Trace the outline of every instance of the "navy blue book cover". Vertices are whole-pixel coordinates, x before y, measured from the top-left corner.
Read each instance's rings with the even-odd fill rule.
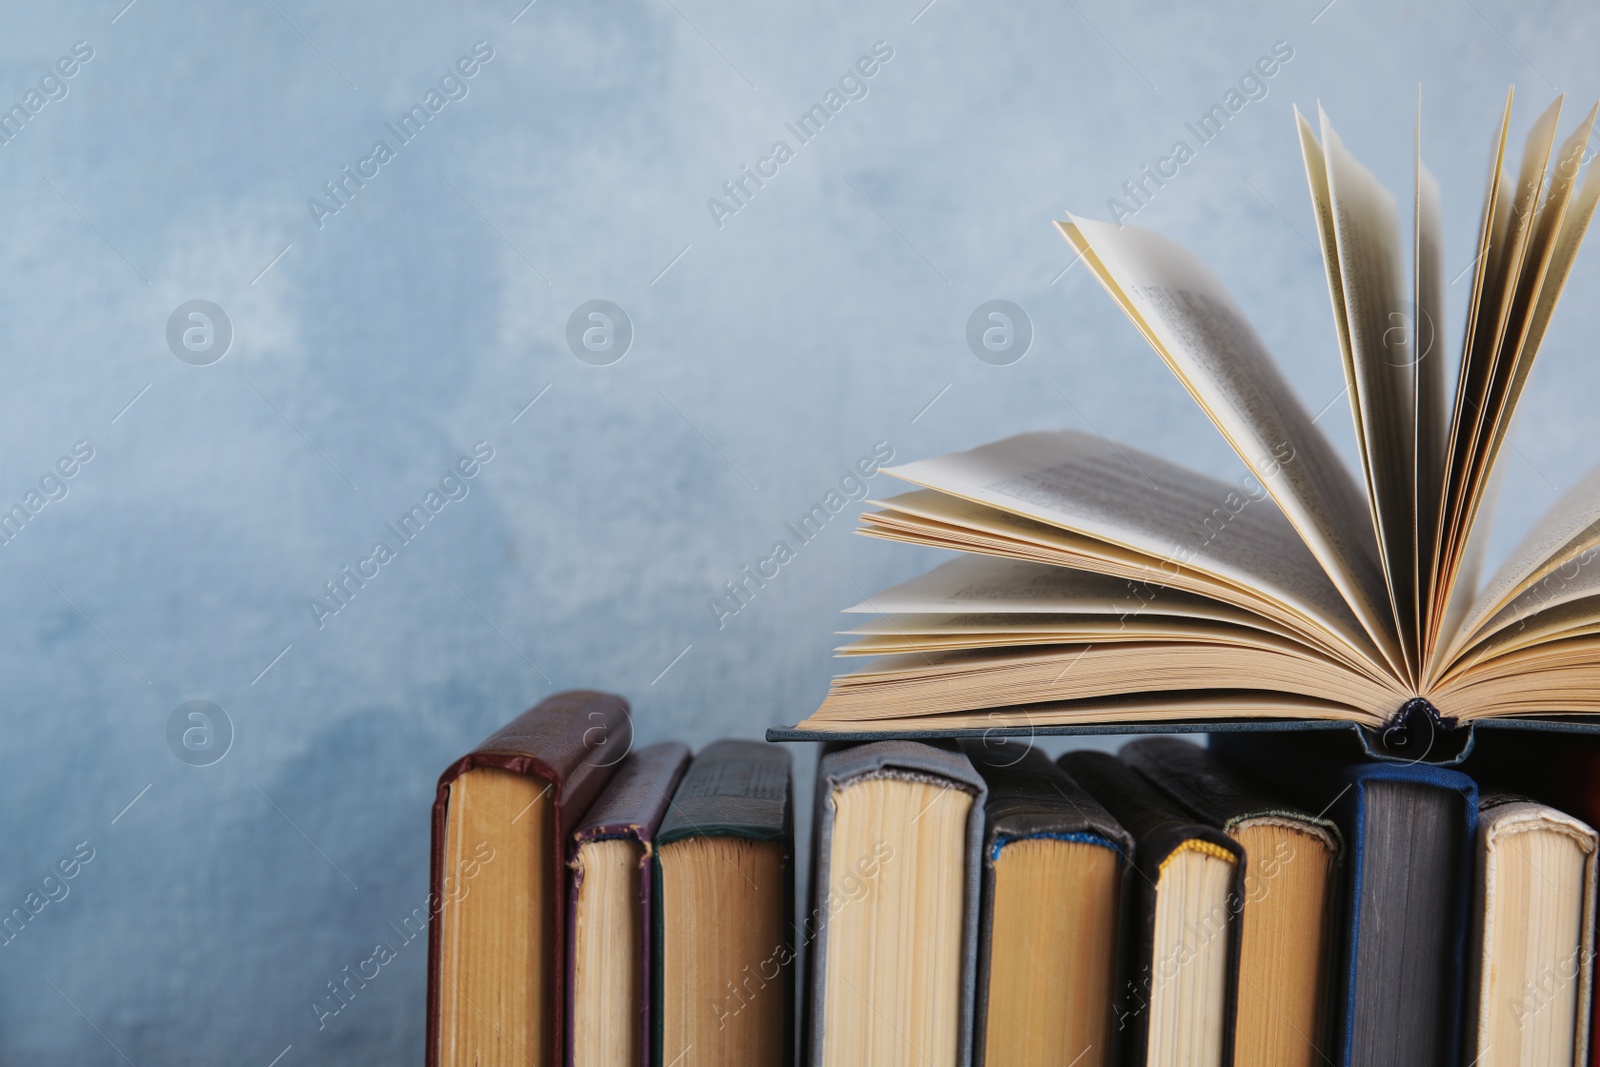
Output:
[[[1465,976],[1472,851],[1477,819],[1477,785],[1463,772],[1435,765],[1374,760],[1330,735],[1229,733],[1211,736],[1210,749],[1240,770],[1337,823],[1347,842],[1348,858],[1342,904],[1346,934],[1334,987],[1339,1064],[1350,1066],[1359,1012],[1374,1003],[1407,1003],[1406,1024],[1422,1028],[1434,1014],[1439,1065],[1456,1063],[1460,1045],[1462,986]],[[1367,836],[1370,792],[1374,783],[1400,783],[1443,791],[1447,799],[1451,823],[1446,834],[1436,828],[1397,827],[1398,834],[1412,836],[1413,852],[1448,856],[1448,899],[1434,906],[1445,908],[1443,914],[1376,915],[1378,929],[1365,929],[1362,898],[1385,872],[1375,871]],[[1439,926],[1437,972],[1443,984],[1433,1006],[1416,1003],[1416,988],[1360,989],[1357,976],[1365,938],[1387,941],[1413,935],[1418,926]],[[1368,951],[1385,949],[1385,944],[1370,944]]]

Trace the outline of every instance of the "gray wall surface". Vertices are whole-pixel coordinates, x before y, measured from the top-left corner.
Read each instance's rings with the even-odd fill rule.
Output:
[[[0,767],[0,912],[22,907],[63,858],[76,875],[0,949],[0,1061],[35,1065],[188,1062],[373,1065],[419,1060],[425,950],[410,943],[339,1013],[319,1019],[315,1002],[426,896],[427,808],[438,771],[508,717],[562,687],[603,686],[633,700],[641,740],[750,736],[808,715],[826,691],[840,608],[929,567],[939,554],[853,538],[854,500],[734,615],[713,602],[877,446],[901,460],[938,454],[1030,428],[1089,428],[1231,479],[1245,469],[1049,224],[1066,210],[1107,219],[1128,183],[1186,141],[1194,155],[1135,214],[1195,249],[1227,281],[1314,412],[1338,398],[1343,382],[1290,110],[1325,106],[1348,144],[1409,207],[1414,103],[1422,85],[1427,159],[1443,184],[1449,277],[1470,263],[1490,139],[1508,83],[1520,89],[1514,139],[1559,89],[1572,94],[1564,131],[1600,92],[1600,18],[1591,4],[1479,0],[1403,5],[1354,0],[1238,5],[910,2],[771,6],[686,1],[417,4],[96,2],[5,6],[0,27],[0,107],[20,106],[0,140],[0,507],[40,505],[0,549],[0,671],[8,701]],[[1532,383],[1508,468],[1496,553],[1595,461],[1599,252],[1584,252]],[[1021,305],[1035,333],[1024,359],[1004,366],[978,360],[964,338],[970,313],[993,298]],[[632,338],[599,354],[569,343],[569,319],[594,299],[623,308]],[[396,551],[342,606],[323,589],[382,540]],[[409,544],[385,531],[442,484],[436,514]],[[1237,89],[1243,106],[1203,145],[1186,127]],[[1353,463],[1349,413],[1337,404],[1322,421]],[[1468,281],[1451,286],[1449,345],[1457,344]],[[446,476],[474,448],[491,457],[469,480]],[[816,104],[828,121],[804,140],[789,129]],[[1247,77],[1275,47],[1288,56],[1268,79]],[[803,798],[815,757],[794,746]]]

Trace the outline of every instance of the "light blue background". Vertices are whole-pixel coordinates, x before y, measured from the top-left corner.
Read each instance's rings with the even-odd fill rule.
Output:
[[[1426,155],[1444,185],[1449,276],[1468,264],[1490,136],[1508,82],[1522,90],[1516,137],[1559,86],[1582,108],[1600,92],[1593,6],[1524,0],[1395,5],[1368,0],[1250,5],[883,3],[768,7],[685,0],[409,5],[102,1],[8,6],[0,33],[0,103],[19,102],[51,62],[84,39],[95,57],[1,152],[0,501],[9,508],[79,439],[95,457],[0,555],[0,671],[8,704],[0,767],[0,912],[19,906],[50,865],[86,840],[95,858],[0,954],[0,1061],[41,1065],[181,1062],[391,1064],[421,1057],[424,949],[413,943],[321,1031],[310,1004],[426,895],[426,815],[436,773],[501,722],[559,687],[602,686],[630,696],[643,740],[751,735],[809,714],[826,689],[838,608],[930,566],[936,554],[853,538],[842,514],[722,629],[706,603],[881,440],[901,459],[937,454],[1029,428],[1087,426],[1231,479],[1245,470],[1083,268],[1048,223],[1068,209],[1093,216],[1280,39],[1295,56],[1136,218],[1186,241],[1230,284],[1314,412],[1343,386],[1289,109],[1324,102],[1349,146],[1393,189],[1408,190],[1415,87],[1425,87]],[[1530,389],[1510,465],[1498,549],[1592,463],[1600,254],[1582,255]],[[395,560],[319,631],[307,603],[478,440],[495,459]],[[318,228],[306,204],[481,39],[495,57],[349,205]],[[720,229],[705,206],[879,40],[895,54],[828,126]],[[1024,306],[1037,333],[1026,359],[1000,368],[976,360],[962,338],[968,313],[993,297]],[[237,330],[230,353],[209,368],[180,363],[163,338],[172,309],[196,297],[219,303]],[[581,363],[563,340],[568,314],[596,297],[625,307],[637,335],[624,360],[604,368]],[[167,717],[191,698],[222,705],[238,736],[214,767],[187,767],[167,748]],[[1350,456],[1349,414],[1339,405],[1323,421]],[[1467,282],[1450,289],[1454,346]]]

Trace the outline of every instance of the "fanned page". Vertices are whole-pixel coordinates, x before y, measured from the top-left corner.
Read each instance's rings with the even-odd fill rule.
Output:
[[[1396,677],[1404,677],[1404,665],[1366,501],[1323,434],[1300,403],[1256,333],[1218,279],[1182,246],[1149,230],[1077,219],[1057,224],[1105,286],[1265,486],[1350,607]]]
[[[1360,626],[1323,575],[1321,591],[1337,626],[1329,627],[1252,586],[1231,582],[1184,564],[1167,555],[1156,556],[1004,510],[929,489],[918,489],[875,503],[884,510],[863,513],[859,532],[868,536],[1049,566],[1063,573],[1082,572],[1118,578],[1129,584],[1130,601],[1143,597],[1146,611],[1154,597],[1167,603],[1171,594],[1194,595],[1256,616],[1256,627],[1294,636],[1302,643],[1358,672],[1386,675]],[[1193,529],[1203,540],[1226,526],[1233,506],[1242,506],[1243,494],[1231,503],[1224,493],[1224,504]],[[865,603],[874,610],[888,611],[873,597]],[[1254,492],[1263,503],[1270,500],[1258,486]]]
[[[1560,498],[1532,528],[1482,590],[1469,616],[1465,619],[1449,647],[1446,662],[1451,663],[1467,649],[1505,625],[1523,626],[1528,618],[1587,594],[1583,585],[1600,568],[1595,549],[1600,546],[1600,466],[1596,467]],[[1589,607],[1600,620],[1600,604]]]
[[[1549,642],[1554,638],[1575,636],[1600,630],[1600,569],[1591,565],[1585,568],[1574,568],[1571,578],[1524,590],[1478,629],[1483,638],[1454,663],[1450,677],[1459,676],[1488,662],[1491,656]]]
[[[1258,615],[1174,588],[1026,561],[966,555],[946,562],[927,573],[873,595],[870,599],[844,610],[848,614],[939,616],[970,613],[993,615],[1095,616],[1125,621],[1143,614],[1224,621],[1240,625],[1259,624]]]
[[[987,650],[924,652],[878,657],[856,672],[837,677],[814,719],[891,720],[906,716],[983,715],[991,708],[1012,709],[1041,724],[1035,705],[1058,701],[1102,701],[1129,693],[1164,694],[1167,701],[1179,703],[1220,690],[1252,691],[1259,697],[1283,699],[1286,709],[1303,700],[1342,705],[1370,724],[1385,721],[1407,696],[1394,681],[1371,680],[1293,645],[1258,634],[1252,640],[1230,643],[1187,641],[1076,644]]]
[[[851,733],[865,729],[909,733],[957,728],[981,729],[1036,728],[1069,724],[1222,721],[1240,718],[1339,720],[1381,725],[1383,720],[1346,703],[1290,694],[1196,689],[1186,692],[1132,693],[1091,700],[1049,700],[1018,707],[993,707],[993,700],[974,712],[931,714],[916,708],[915,700],[902,699],[889,715],[853,699],[841,705],[835,695],[856,674],[834,679],[834,690],[814,714],[796,728],[821,733]]]
[[[1503,281],[1512,292],[1507,301],[1507,324],[1495,364],[1486,377],[1487,394],[1481,403],[1485,411],[1475,462],[1477,480],[1496,481],[1499,457],[1546,324],[1561,291],[1600,192],[1593,167],[1579,190],[1576,178],[1595,117],[1593,108],[1560,148],[1543,205],[1535,203],[1543,172],[1533,170],[1535,159],[1542,166],[1554,137],[1554,104],[1531,133],[1522,168],[1523,183],[1533,188],[1520,191],[1515,207],[1532,215],[1519,272]],[[1572,521],[1575,502],[1568,496],[1540,521],[1490,586],[1479,592],[1465,569],[1455,577],[1455,589],[1439,628],[1439,639],[1430,674],[1436,676],[1450,669],[1449,657],[1478,636],[1476,631],[1486,618],[1500,608],[1518,580],[1537,571],[1541,579],[1585,546],[1569,551],[1563,548],[1566,540],[1549,544]],[[1487,536],[1482,516],[1468,513],[1463,520],[1467,545]],[[1467,507],[1482,507],[1474,498],[1482,489],[1467,494]],[[1542,542],[1553,555],[1533,558]],[[1579,533],[1568,531],[1567,540]]]
[[[1497,573],[1485,586],[1466,628],[1470,633],[1488,616],[1559,567],[1577,558],[1600,543],[1600,466],[1595,466],[1560,498],[1536,523],[1515,548]]]
[[[1464,720],[1496,716],[1600,713],[1600,638],[1591,627],[1551,633],[1534,644],[1484,657],[1479,663],[1471,660],[1434,691],[1439,707],[1448,707],[1452,716]]]
[[[1303,152],[1309,171],[1321,158],[1326,180],[1311,183],[1330,290],[1338,289],[1333,310],[1346,318],[1339,334],[1348,346],[1344,360],[1358,447],[1367,486],[1369,508],[1389,596],[1391,613],[1407,663],[1406,677],[1416,675],[1410,656],[1414,643],[1413,571],[1415,486],[1412,461],[1414,442],[1412,313],[1402,289],[1403,263],[1395,199],[1344,148],[1325,115],[1320,113],[1323,141],[1318,152],[1303,118],[1298,116]]]
[[[1552,308],[1567,275],[1564,267],[1557,273],[1557,256],[1562,248],[1561,238],[1582,160],[1597,113],[1593,109],[1563,145],[1552,173],[1548,195],[1535,214],[1520,277],[1516,280],[1516,292],[1490,400],[1493,419],[1485,448],[1484,469],[1492,469],[1512,423],[1517,403],[1531,369],[1539,338],[1533,334],[1543,299],[1548,296]]]
[[[1491,301],[1483,308],[1486,314],[1492,311],[1483,335],[1487,343],[1487,377],[1486,404],[1477,421],[1478,431],[1471,444],[1480,463],[1484,456],[1482,437],[1499,416],[1496,401],[1504,385],[1507,355],[1504,346],[1529,250],[1549,158],[1554,143],[1561,102],[1559,96],[1534,125],[1527,138],[1512,198],[1502,256],[1496,259],[1496,286],[1484,294]]]
[[[1435,542],[1437,546],[1435,564],[1429,579],[1423,659],[1437,665],[1433,655],[1443,621],[1445,602],[1452,591],[1459,557],[1460,490],[1471,431],[1468,420],[1475,420],[1482,407],[1485,386],[1481,360],[1473,357],[1485,347],[1479,336],[1484,332],[1482,309],[1486,290],[1493,285],[1495,259],[1500,253],[1511,197],[1502,180],[1502,165],[1511,116],[1512,95],[1509,91],[1491,155],[1489,176],[1472,267],[1473,279],[1446,452],[1446,462]]]
[[[1300,636],[1253,613],[1171,588],[1031,562],[969,556],[944,564],[933,572],[875,595],[846,613],[871,613],[876,617],[844,633],[860,639],[840,648],[841,654],[858,655],[968,648],[1002,648],[1026,645],[1173,640],[1250,644],[1258,633],[1268,634],[1274,643],[1284,640],[1304,644]]]
[[[1442,211],[1439,184],[1423,163],[1421,143],[1420,87],[1415,141],[1415,170],[1413,292],[1414,405],[1413,460],[1415,491],[1412,594],[1414,601],[1413,632],[1418,635],[1418,648],[1427,625],[1425,612],[1438,552],[1437,536],[1448,427],[1444,332],[1445,290]]]
[[[1600,168],[1589,166],[1582,187],[1561,221],[1545,279],[1532,315],[1527,335],[1522,346],[1530,353],[1535,352],[1542,340],[1582,241],[1600,200]],[[1588,124],[1592,127],[1597,112],[1591,110]]]
[[[886,469],[890,474],[934,490],[1071,531],[1258,590],[1342,638],[1351,651],[1371,661],[1377,654],[1324,574],[1258,484],[1234,486],[1085,433],[1064,431],[1020,435],[972,450]]]
[[[1509,421],[1511,413],[1503,404],[1512,359],[1501,351],[1515,303],[1547,164],[1554,139],[1560,104],[1559,97],[1535,124],[1526,141],[1517,181],[1511,192],[1499,253],[1492,255],[1494,275],[1485,283],[1477,316],[1478,335],[1467,366],[1477,391],[1464,397],[1474,410],[1463,412],[1458,424],[1466,433],[1460,479],[1455,490],[1452,521],[1455,552],[1452,563],[1458,565],[1479,512],[1493,459],[1488,441],[1499,438],[1497,428]],[[1457,589],[1447,588],[1440,604],[1447,609],[1442,625],[1465,614],[1463,609],[1448,610]],[[1474,590],[1459,582],[1462,594],[1469,597]],[[1495,231],[1502,230],[1497,204]],[[1452,566],[1452,585],[1458,584]]]
[[[1155,616],[1124,620],[1109,629],[1101,619],[1091,617],[1065,620],[1058,616],[967,615],[959,616],[885,616],[846,633],[854,639],[834,650],[842,657],[858,657],[988,650],[1006,655],[1030,647],[1138,645],[1214,645],[1229,648],[1251,647],[1302,654],[1305,647],[1291,637],[1278,636],[1258,627],[1241,627],[1189,619]]]
[[[1488,481],[1481,494],[1480,519],[1468,532],[1455,575],[1456,590],[1447,603],[1441,626],[1441,633],[1451,634],[1459,631],[1471,607],[1471,591],[1477,589],[1481,581],[1493,525],[1493,519],[1504,482],[1504,468],[1496,468],[1490,474]],[[1430,690],[1435,673],[1431,671],[1423,690]]]

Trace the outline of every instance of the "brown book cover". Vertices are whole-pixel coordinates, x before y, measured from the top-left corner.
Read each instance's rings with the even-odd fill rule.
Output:
[[[553,695],[504,726],[441,774],[432,813],[430,877],[429,971],[427,991],[426,1066],[439,1067],[440,958],[442,938],[439,910],[444,897],[446,820],[452,783],[468,770],[490,768],[547,779],[555,789],[553,838],[560,843],[588,809],[630,748],[632,737],[628,703],[619,696],[595,691],[577,690]],[[557,976],[552,1014],[552,1047],[548,1063],[562,1063],[565,997],[559,990],[564,974],[566,880],[565,849],[554,849],[552,902],[554,907],[552,973]]]

